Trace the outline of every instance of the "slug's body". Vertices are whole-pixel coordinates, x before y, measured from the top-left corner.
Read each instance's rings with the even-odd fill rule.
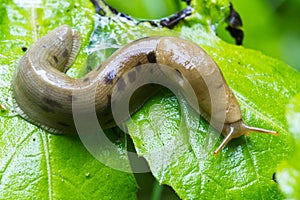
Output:
[[[79,96],[85,99],[77,104],[84,114],[87,104],[95,104],[96,113],[101,122],[104,126],[110,122],[112,118],[111,111],[111,97],[113,90],[118,80],[124,84],[137,78],[135,71],[140,64],[155,63],[170,66],[188,80],[192,87],[196,93],[202,115],[209,121],[212,116],[211,99],[206,84],[210,84],[216,95],[222,90],[225,91],[225,100],[226,112],[222,134],[226,137],[215,153],[219,152],[227,142],[250,131],[255,131],[276,134],[276,132],[250,127],[243,123],[240,107],[234,95],[226,83],[220,70],[216,64],[205,52],[202,48],[188,41],[173,37],[154,37],[144,38],[133,42],[125,46],[117,51],[100,66],[82,78],[78,79],[71,78],[64,73],[70,66],[73,62],[80,48],[80,38],[78,34],[69,27],[65,25],[56,29],[36,42],[26,53],[21,60],[14,79],[13,88],[14,97],[20,114],[28,120],[54,133],[75,133],[76,131],[73,119],[72,110],[72,102],[77,101]],[[152,96],[151,92],[140,92],[136,99],[133,99],[133,111],[144,102],[143,95]],[[123,75],[130,70],[133,70],[124,79]],[[124,89],[119,85],[118,90]],[[218,115],[214,120],[218,122]],[[181,61],[183,56],[186,61]],[[205,82],[203,77],[206,77]]]

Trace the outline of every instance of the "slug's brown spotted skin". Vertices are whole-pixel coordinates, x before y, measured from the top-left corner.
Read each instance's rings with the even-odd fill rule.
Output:
[[[117,51],[97,68],[93,70],[85,76],[79,79],[71,78],[64,73],[73,62],[80,48],[80,36],[68,26],[64,25],[49,33],[34,44],[25,54],[21,60],[13,81],[13,93],[17,106],[18,111],[25,119],[54,133],[76,133],[72,112],[72,102],[76,102],[82,113],[88,112],[86,105],[95,104],[96,114],[104,127],[112,121],[111,106],[111,94],[118,81],[117,90],[123,91],[127,83],[134,82],[137,78],[140,64],[155,63],[171,67],[187,79],[196,93],[201,113],[208,121],[213,117],[216,123],[220,122],[224,127],[222,133],[226,138],[215,153],[219,152],[227,142],[250,131],[255,131],[276,134],[276,132],[250,127],[243,123],[240,107],[235,97],[226,82],[220,70],[216,64],[203,49],[196,45],[183,39],[172,37],[150,37],[137,40],[125,46]],[[217,98],[220,91],[225,91],[225,100],[215,105],[217,112],[222,102],[226,107],[225,121],[218,119],[218,115],[212,116],[211,98]],[[155,91],[150,84],[149,89],[139,91],[131,106],[135,112]],[[209,95],[207,84],[213,89],[214,96]]]

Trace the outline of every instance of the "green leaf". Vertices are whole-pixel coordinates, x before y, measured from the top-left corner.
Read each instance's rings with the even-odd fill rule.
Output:
[[[89,42],[89,35],[93,29],[94,11],[93,5],[87,1],[80,0],[75,3],[71,1],[54,1],[35,1],[35,5],[27,1],[18,1],[19,3],[12,1],[2,1],[0,8],[0,104],[1,111],[0,116],[0,199],[107,199],[136,199],[137,186],[133,175],[115,170],[105,166],[89,154],[78,137],[55,135],[49,134],[23,120],[14,113],[10,86],[17,60],[25,53],[21,50],[30,47],[36,40],[59,25],[68,24],[80,32],[83,39],[83,50]],[[86,62],[86,55],[82,49],[70,74],[77,77],[77,69]],[[126,163],[128,158],[124,155],[125,141],[120,141],[120,155]]]
[[[218,156],[209,155],[203,158],[200,153],[208,132],[208,125],[203,118],[199,120],[193,111],[184,103],[180,102],[183,109],[180,109],[179,104],[174,95],[167,91],[161,92],[147,103],[133,118],[133,123],[129,124],[129,130],[138,153],[146,158],[154,175],[160,183],[170,185],[182,199],[248,199],[282,199],[283,195],[278,186],[272,179],[278,165],[293,149],[285,117],[285,106],[291,97],[300,92],[299,74],[280,61],[265,56],[259,52],[227,44],[220,40],[211,29],[224,22],[229,11],[229,0],[196,0],[192,2],[194,10],[193,15],[181,22],[172,31],[165,28],[155,28],[146,23],[137,25],[106,10],[108,17],[102,17],[97,25],[99,37],[89,45],[89,50],[93,51],[95,46],[102,42],[114,48],[99,56],[103,59],[115,49],[135,39],[152,35],[173,35],[188,39],[203,47],[219,65],[229,85],[233,90],[241,105],[244,120],[250,125],[278,131],[279,137],[256,134],[231,141]],[[36,8],[29,7],[24,9],[12,3],[4,2],[0,8],[1,14],[0,35],[1,39],[0,62],[0,105],[9,109],[1,111],[0,168],[0,198],[54,198],[60,199],[73,198],[77,199],[88,198],[96,198],[113,199],[117,193],[119,199],[135,199],[136,185],[133,175],[114,171],[102,165],[88,154],[77,138],[65,136],[50,135],[31,125],[13,114],[10,86],[15,60],[22,55],[21,46],[29,47],[38,38],[58,25],[66,23],[77,29],[84,38],[83,50],[89,41],[87,38],[91,31],[93,18],[91,5],[82,0],[75,3],[47,1]],[[70,74],[77,76],[79,67],[85,62],[85,55],[82,50]],[[170,147],[164,152],[157,152],[165,147]],[[85,73],[87,69],[81,69],[81,73]],[[219,138],[219,144],[223,138]],[[94,59],[93,55],[89,58]]]
[[[277,178],[279,183],[282,190],[285,194],[287,198],[292,199],[300,199],[300,165],[299,161],[300,151],[300,123],[299,125],[300,117],[300,93],[295,96],[287,107],[287,119],[289,126],[289,131],[293,134],[294,138],[295,146],[295,150],[292,156],[281,164],[279,168],[279,172]]]

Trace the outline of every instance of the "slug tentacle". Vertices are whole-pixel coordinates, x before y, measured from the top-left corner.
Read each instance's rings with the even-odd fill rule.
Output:
[[[225,137],[221,144],[219,146],[214,152],[215,155],[218,154],[221,149],[231,140],[235,138],[241,137],[243,135],[249,135],[249,132],[257,132],[266,134],[270,134],[276,136],[279,134],[276,131],[263,129],[255,127],[249,126],[246,124],[245,124],[243,120],[238,120],[240,121],[230,124],[226,124],[225,123],[224,128],[222,133]]]
[[[276,136],[279,134],[277,132],[272,130],[268,130],[260,128],[249,126],[245,124],[243,125],[245,128],[246,132],[256,132],[268,134]]]
[[[196,96],[197,100],[195,108],[207,121],[224,135],[225,139],[215,152],[216,155],[231,139],[239,137],[252,131],[276,135],[276,132],[248,126],[243,122],[240,108],[236,98],[227,84],[218,66],[206,52],[199,46],[183,39],[172,37],[153,37],[143,38],[132,42],[119,49],[98,67],[79,79],[71,78],[64,73],[72,64],[80,48],[81,41],[78,33],[65,24],[54,30],[36,42],[25,54],[21,59],[13,81],[13,93],[18,113],[27,120],[53,133],[77,133],[74,122],[73,109],[75,101],[78,112],[89,115],[91,111],[87,105],[93,105],[99,122],[106,129],[114,119],[112,112],[112,94],[115,88],[117,95],[125,91],[126,86],[138,79],[143,79],[139,73],[141,65],[168,66],[179,75],[187,79]],[[148,99],[160,88],[152,85],[146,87],[142,87],[133,95],[134,99],[130,103],[129,114],[133,114]],[[165,76],[167,80],[177,81],[174,77]]]

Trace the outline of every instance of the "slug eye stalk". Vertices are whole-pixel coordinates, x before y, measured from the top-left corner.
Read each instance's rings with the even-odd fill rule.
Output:
[[[246,124],[241,120],[237,122],[227,125],[227,128],[226,125],[223,131],[225,136],[225,137],[222,142],[214,152],[215,155],[217,155],[225,146],[228,142],[235,138],[237,138],[243,135],[249,136],[250,131],[251,132],[255,132],[277,136],[278,134],[277,132],[272,130],[268,130],[260,128],[249,126]]]

